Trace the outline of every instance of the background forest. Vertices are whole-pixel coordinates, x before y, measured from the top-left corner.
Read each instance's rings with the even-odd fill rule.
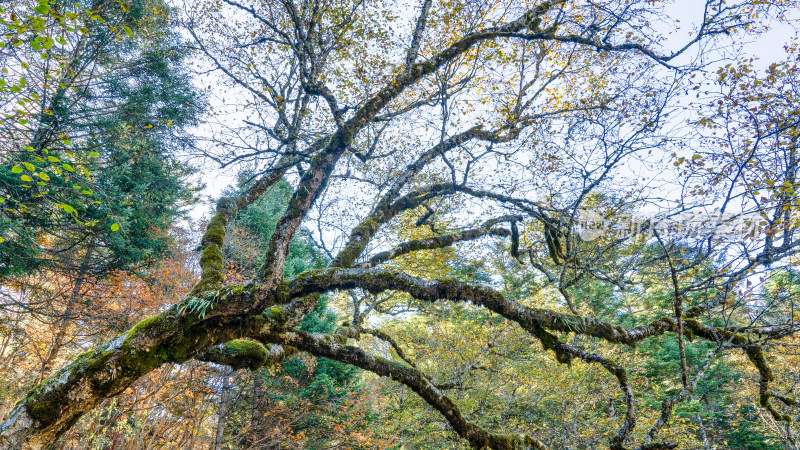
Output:
[[[261,449],[615,448],[798,449],[800,386],[798,228],[798,142],[800,138],[800,58],[794,1],[685,2],[620,0],[501,1],[133,0],[11,0],[0,3],[0,422],[0,448],[123,449],[168,448]]]

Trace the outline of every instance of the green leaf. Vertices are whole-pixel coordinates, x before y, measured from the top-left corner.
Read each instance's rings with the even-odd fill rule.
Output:
[[[36,169],[34,165],[30,163],[26,162],[23,162],[24,167],[29,171],[33,171]]]
[[[97,152],[92,152],[88,155],[91,157],[99,157],[99,153]]]
[[[45,181],[49,181],[50,179],[49,175],[43,172],[40,172],[39,175],[40,178]]]
[[[81,193],[85,195],[93,195],[93,192],[89,190],[82,190]]]
[[[63,169],[69,172],[74,172],[74,168],[70,165],[65,163],[63,163],[62,166]]]
[[[18,84],[19,84],[20,87],[25,87],[27,85],[27,81],[25,77],[21,77]]]
[[[77,211],[71,206],[67,204],[65,204],[61,203],[63,204],[58,204],[58,207],[64,210],[65,212],[70,213],[77,215]]]
[[[20,167],[16,165],[14,165],[11,170],[12,172],[16,174],[24,172],[22,171],[24,170]]]
[[[123,26],[123,29],[128,36],[131,37],[133,36],[133,33],[129,26]]]
[[[110,226],[110,230],[115,232],[119,230],[120,229],[120,225],[118,223],[114,223]]]
[[[21,180],[27,182],[31,182],[32,180],[32,179],[29,175],[25,174],[20,177]]]
[[[49,156],[47,157],[48,161],[53,162],[58,162],[61,160],[58,158],[53,156]]]
[[[49,6],[45,5],[41,5],[34,8],[34,10],[35,12],[40,15],[44,15],[48,13],[50,10]]]

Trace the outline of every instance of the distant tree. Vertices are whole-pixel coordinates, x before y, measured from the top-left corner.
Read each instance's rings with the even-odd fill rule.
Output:
[[[38,366],[13,379],[16,393],[48,376],[57,360],[90,341],[105,328],[92,326],[108,313],[93,292],[110,272],[138,270],[166,256],[174,238],[168,232],[185,206],[194,201],[196,189],[187,182],[192,169],[176,157],[192,140],[185,131],[200,114],[203,97],[192,87],[184,65],[185,52],[163,2],[146,0],[123,5],[118,2],[40,3],[17,2],[2,5],[3,25],[10,31],[0,54],[4,76],[18,84],[0,89],[2,121],[0,129],[0,280],[4,295],[0,302],[0,315],[20,333],[16,338],[38,342]]]
[[[44,13],[39,16],[27,15],[34,4],[19,2],[3,5],[7,30],[23,29],[23,33],[9,34],[0,55],[5,77],[18,83],[14,86],[1,88],[3,121],[0,125],[0,197],[3,203],[0,212],[0,277],[64,263],[60,256],[67,252],[76,261],[91,253],[89,268],[91,273],[101,273],[105,267],[118,268],[153,258],[166,249],[166,234],[151,231],[165,230],[194,192],[185,184],[190,169],[174,157],[193,141],[184,130],[197,120],[203,99],[190,83],[183,64],[185,54],[179,36],[170,28],[169,8],[158,0],[128,2],[106,1],[63,4],[42,2],[35,9]],[[23,27],[24,22],[40,23]]]

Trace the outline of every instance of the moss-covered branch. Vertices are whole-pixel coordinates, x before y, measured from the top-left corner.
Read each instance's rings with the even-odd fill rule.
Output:
[[[275,342],[288,345],[316,356],[329,358],[356,366],[382,376],[388,377],[409,387],[442,415],[459,435],[468,441],[473,448],[482,449],[488,448],[500,450],[525,449],[529,448],[544,449],[548,448],[541,442],[525,434],[507,435],[490,433],[479,426],[466,420],[457,405],[440,391],[428,378],[425,374],[418,369],[368,354],[360,348],[344,345],[345,335],[337,336],[294,332],[268,337]]]
[[[44,448],[51,444],[84,414],[105,399],[117,395],[139,378],[162,364],[170,362],[179,363],[198,356],[205,349],[243,336],[280,331],[279,325],[262,315],[248,316],[242,306],[251,302],[251,292],[246,289],[226,288],[214,294],[228,315],[219,314],[201,319],[196,314],[183,314],[183,305],[176,305],[163,313],[144,320],[116,338],[85,353],[31,390],[15,407],[0,428],[0,448]],[[265,356],[250,352],[250,363]],[[264,361],[268,362],[271,358],[268,353]]]
[[[296,157],[287,155],[279,161],[279,166],[266,175],[262,177],[243,193],[237,197],[220,199],[217,203],[215,214],[209,222],[200,243],[201,259],[200,257],[201,278],[191,291],[188,297],[200,297],[203,293],[220,288],[224,282],[224,264],[222,252],[228,221],[235,216],[238,212],[254,202],[271,187],[277,183],[286,171],[296,161]]]
[[[236,339],[222,344],[210,347],[198,354],[196,359],[203,361],[216,363],[229,366],[235,369],[242,369],[247,368],[254,370],[266,365],[271,365],[277,363],[285,357],[285,352],[281,346],[273,345],[265,346],[258,342],[242,339]]]
[[[455,243],[470,240],[474,240],[487,235],[500,236],[509,236],[513,233],[507,229],[492,227],[498,220],[493,220],[476,228],[434,237],[414,240],[405,242],[390,250],[379,253],[371,257],[368,261],[355,266],[359,268],[371,268],[400,256],[413,252],[423,250],[441,249],[449,246]]]
[[[675,325],[673,319],[665,318],[654,321],[649,324],[629,329],[592,318],[556,312],[548,309],[530,308],[506,298],[496,291],[487,287],[470,284],[451,279],[425,280],[394,271],[377,269],[327,269],[306,272],[286,281],[285,287],[287,294],[292,297],[341,289],[361,288],[375,293],[390,290],[403,291],[420,300],[428,301],[447,300],[459,302],[466,302],[485,307],[498,314],[521,325],[525,329],[530,331],[542,328],[557,332],[569,332],[596,337],[611,343],[619,343],[633,345],[648,337],[660,335],[674,330]]]
[[[200,258],[201,278],[194,286],[189,295],[191,297],[199,297],[205,292],[217,289],[221,287],[224,281],[224,264],[222,251],[228,219],[227,213],[224,208],[219,208],[220,210],[213,216],[208,225],[201,242],[202,253]]]
[[[381,226],[402,212],[413,209],[433,198],[449,194],[455,191],[455,186],[449,183],[431,185],[427,187],[407,193],[393,202],[381,202],[373,213],[352,230],[347,243],[330,264],[331,267],[351,267],[364,251]]]
[[[754,342],[745,335],[728,330],[704,324],[695,319],[684,319],[684,325],[691,334],[717,343],[740,348],[759,372],[759,404],[768,411],[776,421],[791,422],[791,417],[780,413],[771,402],[772,394],[770,390],[770,384],[775,378],[767,362],[762,346]]]
[[[562,344],[549,331],[574,333],[602,339],[610,343],[619,343],[633,345],[646,338],[678,331],[674,319],[667,317],[656,320],[649,324],[629,329],[591,318],[570,314],[559,313],[548,309],[529,308],[504,297],[492,289],[448,279],[440,280],[425,280],[394,271],[371,269],[329,269],[305,273],[286,281],[286,289],[290,296],[324,292],[332,290],[360,288],[375,293],[390,290],[403,291],[420,300],[434,302],[440,300],[467,302],[484,307],[518,324],[533,336],[540,340],[545,348],[554,351],[559,362],[568,362],[575,355],[587,361],[600,363],[617,378],[629,404],[630,417],[626,417],[626,423],[613,444],[621,446],[634,425],[633,402],[624,369],[596,355],[582,355],[581,351]],[[759,372],[759,404],[769,411],[776,420],[789,421],[789,417],[778,412],[770,402],[769,384],[774,377],[766,361],[762,347],[741,334],[704,324],[692,318],[698,312],[692,308],[685,319],[685,333],[711,341],[741,348]]]

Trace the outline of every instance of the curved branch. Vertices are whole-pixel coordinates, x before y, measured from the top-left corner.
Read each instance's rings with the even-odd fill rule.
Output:
[[[456,242],[478,239],[478,238],[489,235],[500,236],[510,236],[512,232],[503,228],[494,228],[492,225],[502,220],[493,219],[478,228],[465,230],[458,232],[429,238],[412,240],[401,244],[393,249],[376,254],[367,261],[354,266],[360,268],[368,269],[403,255],[413,252],[423,250],[441,249],[449,246]],[[514,216],[507,216],[513,218],[513,220],[521,220],[521,218]]]
[[[201,319],[195,314],[182,314],[180,306],[176,305],[163,313],[144,320],[116,338],[83,354],[41,383],[14,407],[0,427],[0,448],[46,448],[54,442],[86,412],[92,409],[105,399],[117,395],[142,376],[167,362],[179,363],[202,355],[204,349],[248,335],[256,335],[279,331],[281,324],[267,319],[261,315],[249,317],[242,315],[208,317]],[[251,294],[241,289],[226,289],[218,295],[217,300],[227,305],[246,304]],[[270,359],[267,353],[265,362]]]
[[[314,271],[309,271],[287,280],[284,284],[287,294],[293,298],[314,293],[323,293],[331,290],[360,288],[374,293],[390,290],[397,290],[405,292],[420,300],[434,302],[440,300],[471,303],[478,306],[482,306],[518,324],[536,336],[544,329],[560,332],[581,334],[598,338],[611,343],[619,343],[633,345],[647,337],[656,336],[676,330],[674,320],[670,318],[657,319],[649,324],[628,329],[592,318],[556,312],[548,309],[530,308],[506,298],[491,288],[462,282],[451,279],[425,280],[394,271],[377,269],[326,269]]]
[[[249,340],[241,339],[236,339],[214,346],[210,347],[198,354],[195,358],[201,361],[210,362],[229,366],[235,370],[247,368],[251,370],[255,370],[263,366],[270,366],[278,363],[297,350],[290,347],[285,348],[279,345],[271,344],[262,345],[261,343]]]
[[[490,433],[479,426],[466,420],[457,405],[440,391],[428,378],[425,374],[418,369],[400,364],[369,354],[357,347],[343,345],[343,339],[328,335],[313,334],[297,331],[277,335],[267,336],[265,341],[288,345],[316,356],[328,358],[353,365],[381,376],[389,377],[411,388],[431,406],[444,416],[447,421],[459,435],[468,440],[472,447],[482,449],[486,448],[499,449],[531,448],[542,449],[548,448],[541,442],[525,434],[505,435]]]

